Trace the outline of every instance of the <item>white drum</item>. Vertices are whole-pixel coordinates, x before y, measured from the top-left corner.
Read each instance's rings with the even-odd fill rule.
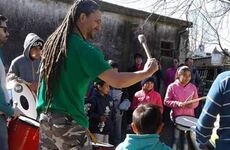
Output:
[[[6,84],[11,84],[11,86],[8,86],[7,85],[10,96],[11,97],[13,102],[16,106],[21,111],[23,115],[36,120],[37,119],[36,102],[36,95],[32,92],[30,90],[26,84],[17,82],[18,81],[9,81],[11,82]]]
[[[193,126],[196,126],[197,120],[197,118],[190,116],[177,116],[175,120],[176,128],[182,131],[186,131],[191,130],[189,129]]]

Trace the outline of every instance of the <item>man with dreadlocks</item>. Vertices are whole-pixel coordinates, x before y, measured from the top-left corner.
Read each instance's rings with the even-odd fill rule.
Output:
[[[158,67],[155,59],[149,59],[146,64],[143,70],[132,73],[117,72],[113,71],[108,62],[104,60],[104,57],[101,51],[89,43],[87,40],[93,38],[96,32],[100,30],[101,26],[101,13],[98,4],[92,0],[77,0],[71,7],[62,23],[47,40],[44,45],[42,53],[41,66],[40,85],[38,94],[37,109],[40,116],[40,149],[60,149],[64,150],[75,149],[90,149],[86,145],[88,127],[89,125],[87,118],[84,111],[84,97],[86,93],[89,82],[97,77],[98,77],[114,87],[119,88],[127,87],[147,77],[151,76],[154,72],[158,70]]]

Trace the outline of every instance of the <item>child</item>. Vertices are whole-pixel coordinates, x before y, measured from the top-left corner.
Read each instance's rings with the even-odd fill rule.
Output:
[[[182,66],[178,68],[176,74],[176,80],[168,86],[165,97],[164,101],[164,105],[172,108],[170,116],[172,121],[174,122],[176,117],[182,115],[195,116],[194,111],[194,109],[198,106],[199,102],[194,103],[187,105],[186,106],[186,101],[187,101],[198,98],[197,90],[196,86],[191,83],[190,84],[191,77],[191,73],[190,69],[186,66]],[[180,144],[181,150],[185,149],[184,148],[184,133],[182,132],[180,132]],[[174,132],[172,132],[173,135],[169,135],[167,136],[173,137],[172,140],[172,144],[174,141]]]
[[[194,116],[194,109],[198,106],[199,102],[193,103],[194,104],[185,105],[186,101],[187,101],[198,98],[197,90],[196,86],[191,83],[189,83],[191,79],[191,74],[190,70],[187,66],[183,66],[179,68],[178,69],[176,75],[176,80],[168,86],[165,97],[164,101],[164,105],[165,105],[172,108],[171,117],[174,122],[177,116],[185,115]]]
[[[129,134],[127,135],[125,140],[121,144],[120,143],[116,149],[117,150],[171,150],[171,148],[160,142],[159,138],[159,134],[163,126],[161,113],[159,107],[151,104],[141,104],[134,110],[132,120],[131,126],[135,134]]]
[[[114,127],[112,132],[111,133],[110,139],[110,143],[116,146],[121,142],[122,134],[122,120],[124,112],[128,110],[130,106],[130,101],[125,97],[128,97],[126,92],[121,89],[119,89],[111,87],[109,94],[112,98],[114,103],[115,113],[115,118],[113,121],[113,127]],[[118,72],[118,65],[115,61],[111,60],[108,61],[108,62],[111,66],[115,72]],[[125,107],[122,107],[123,106]]]
[[[135,110],[139,104],[150,103],[159,106],[161,113],[163,113],[163,106],[161,97],[159,93],[155,91],[154,90],[154,84],[155,82],[153,77],[150,77],[143,80],[142,80],[141,84],[142,86],[142,90],[136,92],[134,96],[132,101],[131,108],[133,110]]]
[[[98,143],[109,143],[109,135],[112,130],[112,121],[114,113],[113,105],[113,101],[111,97],[108,94],[108,93],[110,89],[109,85],[103,81],[99,79],[96,79],[95,83],[94,81],[95,89],[92,94],[92,95],[88,100],[88,102],[90,105],[88,113],[89,121],[89,128],[96,138]]]

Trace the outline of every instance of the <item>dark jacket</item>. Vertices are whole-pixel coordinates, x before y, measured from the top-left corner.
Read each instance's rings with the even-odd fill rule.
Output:
[[[94,90],[91,97],[85,102],[88,104],[90,104],[88,113],[89,121],[89,128],[92,133],[107,134],[109,134],[112,130],[112,121],[114,118],[114,109],[113,102],[112,98],[108,95],[107,96],[103,96],[96,90]],[[104,122],[105,126],[103,128],[101,132],[100,130],[100,123],[102,123],[100,120],[101,115],[106,117],[106,121]]]

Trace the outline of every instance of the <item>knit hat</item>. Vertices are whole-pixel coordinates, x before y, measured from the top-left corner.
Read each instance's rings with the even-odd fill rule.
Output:
[[[141,85],[143,86],[146,82],[150,82],[155,83],[155,79],[153,77],[149,77],[141,81]]]
[[[33,47],[43,47],[44,43],[43,41],[38,39],[39,40],[37,40],[31,45],[31,49]]]

